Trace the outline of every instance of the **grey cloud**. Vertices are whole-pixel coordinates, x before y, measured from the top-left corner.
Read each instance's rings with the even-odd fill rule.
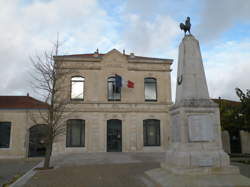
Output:
[[[129,17],[129,22],[123,36],[126,48],[128,48],[140,54],[141,55],[151,55],[157,53],[161,53],[165,52],[170,45],[173,40],[178,34],[178,25],[171,17],[165,16],[160,16],[156,17],[153,21],[147,21],[142,18],[139,16],[133,16],[133,15]]]
[[[114,25],[114,21],[106,15],[105,11],[99,8],[95,0],[75,0],[71,1],[65,0],[41,1],[32,1],[32,5],[28,3],[21,6],[17,1],[0,1],[0,25],[2,25],[0,33],[0,41],[1,45],[0,52],[0,77],[1,81],[0,88],[0,94],[3,95],[25,94],[32,91],[30,84],[31,77],[30,79],[29,73],[32,67],[30,63],[29,57],[36,54],[42,53],[43,51],[51,49],[53,40],[54,42],[55,40],[57,32],[59,31],[63,37],[62,40],[66,41],[63,47],[69,50],[66,52],[74,53],[78,50],[82,53],[90,51],[85,51],[93,48],[96,49],[99,41],[103,45],[107,45],[107,43],[112,43],[113,36],[110,33],[110,25]]]
[[[203,8],[201,12],[201,17],[200,24],[196,27],[198,37],[203,41],[207,42],[215,39],[219,36],[224,32],[231,28],[236,24],[238,23],[245,22],[250,23],[250,1],[248,0],[206,0],[203,5]]]
[[[125,12],[137,14],[140,14],[142,16],[146,16],[147,18],[151,16],[153,16],[157,14],[157,10],[159,9],[162,2],[161,0],[128,0],[126,4]]]

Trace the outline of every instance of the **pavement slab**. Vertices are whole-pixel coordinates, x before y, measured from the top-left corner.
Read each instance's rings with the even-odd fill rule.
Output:
[[[77,166],[71,167],[67,166],[47,171],[38,171],[36,175],[24,186],[27,187],[72,187],[109,187],[140,187],[153,186],[153,184],[147,177],[144,172],[150,169],[160,167],[159,163],[131,163],[127,164],[105,164]]]
[[[125,187],[153,187],[154,183],[146,176],[144,172],[155,168],[159,168],[162,161],[164,161],[165,153],[163,152],[157,153],[73,153],[56,156],[52,158],[52,165],[55,168],[51,170],[37,170],[34,176],[28,180],[28,182],[23,186],[28,187],[41,187],[45,186],[52,187],[79,187]],[[239,166],[242,175],[250,177],[250,165],[238,163],[233,163],[233,165]]]
[[[26,173],[29,170],[39,163],[42,160],[40,159],[0,159],[0,186],[11,181],[14,177],[19,177]]]

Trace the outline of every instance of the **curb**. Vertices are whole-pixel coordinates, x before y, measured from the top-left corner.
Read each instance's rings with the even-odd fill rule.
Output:
[[[43,163],[43,161],[42,161],[39,163],[27,172],[21,177],[16,181],[10,185],[8,186],[13,187],[20,187],[26,184],[26,183],[31,177],[35,175],[37,171],[35,170],[34,169],[38,167],[41,167]]]

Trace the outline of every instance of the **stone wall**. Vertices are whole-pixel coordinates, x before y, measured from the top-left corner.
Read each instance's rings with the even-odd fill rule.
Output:
[[[250,154],[250,133],[246,131],[240,131],[241,141],[241,147],[242,153],[246,153]]]
[[[66,135],[62,135],[56,139],[53,149],[53,153],[54,155],[67,152],[107,152],[107,120],[114,119],[118,119],[122,121],[122,152],[131,152],[164,151],[168,143],[169,138],[170,134],[168,113],[164,112],[160,113],[154,113],[144,112],[146,113],[138,112],[125,112],[121,113],[117,112],[102,112],[88,112],[80,113],[82,112],[73,113],[69,119],[81,119],[85,120],[85,146],[81,148],[66,148]],[[160,142],[160,146],[152,146],[148,147],[143,145],[143,119],[156,119],[160,120],[160,136],[161,140]]]
[[[25,110],[20,109],[18,110],[1,110],[0,115],[0,121],[3,122],[11,122],[10,143],[10,144],[9,148],[0,148],[0,158],[22,158],[27,157],[28,153],[29,143],[29,128],[36,124],[35,121],[31,120],[31,116],[35,116],[37,123],[41,122],[42,123],[40,119],[39,121],[39,116],[38,111],[32,110]]]

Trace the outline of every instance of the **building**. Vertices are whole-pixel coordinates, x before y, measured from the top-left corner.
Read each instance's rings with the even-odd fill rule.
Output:
[[[43,129],[41,124],[36,124],[31,118],[31,113],[43,112],[43,111],[47,110],[47,104],[39,101],[27,95],[28,96],[0,96],[0,158],[21,158],[31,156],[36,156],[43,155],[45,150],[44,146],[38,141],[39,137],[43,136],[42,129]]]
[[[169,107],[172,103],[171,98],[171,93],[170,76],[172,60],[168,59],[153,58],[136,56],[133,54],[128,55],[120,53],[118,50],[114,49],[105,54],[99,54],[98,51],[91,54],[56,56],[55,60],[58,66],[63,69],[71,69],[70,73],[63,83],[65,88],[60,97],[69,101],[68,108],[69,116],[65,121],[67,129],[67,133],[57,139],[53,147],[53,154],[68,152],[93,152],[120,151],[124,152],[159,151],[163,151],[167,146],[169,139],[169,118],[168,111]],[[130,85],[125,84],[120,88],[122,81],[118,84],[116,75],[120,79],[130,80]]]
[[[115,151],[130,152],[163,151],[167,148],[171,133],[169,122],[169,108],[172,104],[171,97],[171,85],[170,76],[172,60],[137,56],[133,54],[125,55],[114,49],[104,55],[97,52],[90,54],[56,56],[55,60],[61,69],[70,70],[64,82],[60,82],[60,86],[64,88],[60,96],[68,103],[66,112],[68,116],[62,121],[66,128],[66,132],[57,138],[53,146],[53,154],[72,152],[111,152]],[[43,142],[41,141],[46,134],[46,129],[43,121],[39,118],[41,112],[47,112],[48,105],[27,95],[28,96],[0,96],[0,158],[9,158],[41,156],[45,154],[45,148]],[[250,134],[241,130],[239,138],[234,138],[228,132],[224,131],[222,135],[224,150],[229,153],[234,153],[234,147],[240,147],[243,153],[249,153],[249,143]],[[239,102],[214,99],[218,103],[222,103],[232,106],[238,106]],[[117,77],[127,81],[117,82]],[[115,84],[124,84],[121,88]]]
[[[221,116],[222,136],[223,147],[225,151],[225,152],[233,154],[249,154],[250,152],[250,134],[249,129],[243,127],[242,125],[242,121],[238,118],[235,117],[238,116],[242,116],[242,114],[240,114],[239,110],[241,106],[241,102],[219,98],[220,99],[212,99],[219,105]]]
[[[67,102],[66,118],[62,120],[67,132],[58,137],[53,145],[53,155],[71,152],[137,152],[152,151],[162,151],[167,147],[170,135],[169,118],[168,110],[172,103],[171,98],[171,91],[170,66],[174,60],[136,56],[133,54],[128,55],[121,53],[118,50],[114,49],[105,54],[100,54],[97,52],[90,54],[55,56],[54,58],[60,70],[70,70],[66,77],[57,86],[64,87],[59,97]],[[47,133],[42,121],[36,123],[31,118],[30,114],[39,112],[46,109],[46,104],[38,101],[28,96],[18,97],[10,97],[2,96],[0,100],[0,155],[3,157],[9,156],[16,157],[40,156],[44,154],[45,147],[41,142],[42,137]],[[125,84],[124,79],[129,80]]]

